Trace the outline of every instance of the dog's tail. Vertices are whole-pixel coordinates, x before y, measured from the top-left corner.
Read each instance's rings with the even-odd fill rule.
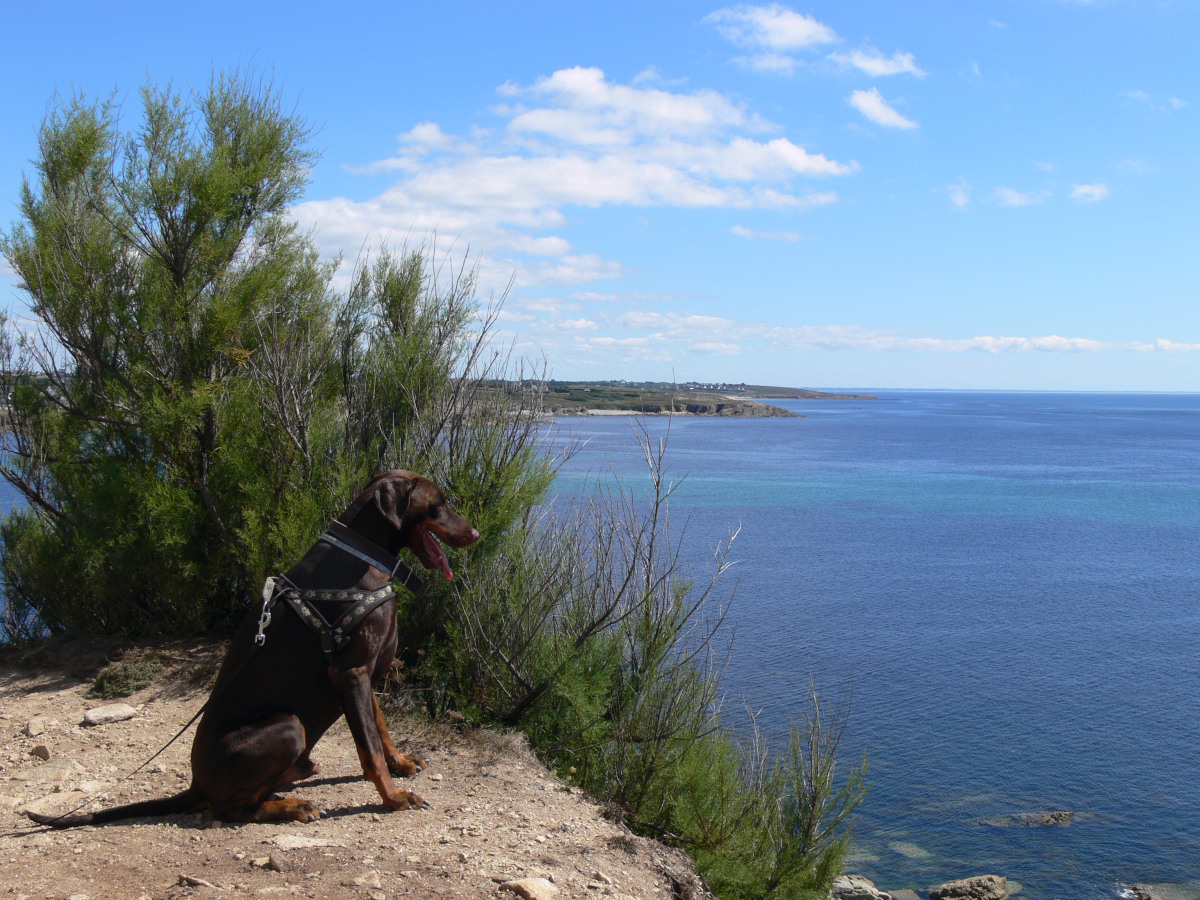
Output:
[[[161,816],[193,811],[204,806],[198,791],[192,786],[186,790],[170,797],[144,801],[101,810],[90,814],[53,816],[26,810],[25,815],[35,823],[56,828],[63,828],[87,825],[95,825],[128,818],[139,817]]]

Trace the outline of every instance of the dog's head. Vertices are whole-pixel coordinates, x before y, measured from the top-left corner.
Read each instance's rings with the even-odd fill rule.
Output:
[[[447,579],[452,578],[452,571],[441,543],[457,548],[467,547],[479,538],[479,532],[453,510],[440,488],[431,480],[404,470],[393,470],[375,479],[368,489],[368,504],[399,534],[401,544],[409,548],[426,569],[443,571]]]

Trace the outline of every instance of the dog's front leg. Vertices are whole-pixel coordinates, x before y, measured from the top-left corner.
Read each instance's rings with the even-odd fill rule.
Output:
[[[347,721],[354,739],[365,777],[374,783],[385,804],[394,809],[420,809],[430,805],[414,792],[398,789],[393,783],[386,760],[383,745],[375,719],[375,703],[368,671],[365,667],[357,667],[343,670],[331,665],[330,676],[339,695]]]
[[[371,696],[376,729],[381,739],[384,755],[388,768],[392,775],[401,775],[407,777],[411,777],[425,768],[427,764],[424,759],[416,755],[399,753],[392,740],[388,731],[386,722],[376,696],[372,690]]]

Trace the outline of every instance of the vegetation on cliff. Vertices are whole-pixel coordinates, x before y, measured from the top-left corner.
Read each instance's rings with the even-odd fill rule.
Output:
[[[599,411],[620,411],[651,415],[679,414],[750,417],[795,417],[798,413],[760,401],[770,399],[840,400],[845,399],[875,399],[871,394],[835,394],[805,389],[761,386],[740,384],[698,383],[669,384],[656,382],[607,381],[577,382],[551,380],[542,385],[547,412],[558,415],[573,415]]]
[[[312,240],[285,217],[312,160],[306,123],[285,111],[274,89],[232,75],[191,98],[147,87],[140,128],[122,133],[113,106],[77,98],[55,108],[42,127],[35,175],[23,185],[19,220],[0,240],[40,326],[0,345],[3,387],[11,396],[11,438],[0,471],[30,502],[0,521],[10,637],[21,638],[34,613],[53,633],[225,634],[267,576],[289,565],[376,470],[400,466],[432,476],[485,537],[455,560],[459,577],[401,598],[399,696],[434,713],[453,708],[477,723],[521,728],[561,774],[620,805],[633,827],[688,849],[717,893],[727,897],[823,896],[846,848],[846,818],[862,796],[861,766],[839,781],[833,768],[840,731],[818,699],[785,751],[770,754],[752,728],[739,740],[720,711],[720,550],[711,577],[695,588],[678,566],[680,534],[671,532],[662,450],[648,445],[649,493],[619,486],[563,511],[548,501],[556,466],[538,440],[544,384],[491,345],[496,306],[478,304],[473,271],[437,260],[431,252],[383,249],[355,269],[345,290],[334,286],[335,264],[321,263]]]

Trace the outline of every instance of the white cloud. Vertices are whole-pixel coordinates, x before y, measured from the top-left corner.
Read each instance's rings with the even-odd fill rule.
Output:
[[[768,5],[742,5],[720,9],[706,16],[704,21],[714,24],[725,37],[735,44],[753,49],[764,48],[779,51],[791,51],[838,40],[834,31],[811,17],[803,15],[781,4],[776,3]]]
[[[1066,338],[1055,335],[1043,337],[1014,337],[980,336],[969,338],[953,338],[909,337],[892,332],[840,326],[772,329],[771,337],[781,345],[797,349],[937,352],[960,353],[974,351],[991,353],[1014,352],[1073,352],[1111,349],[1114,345],[1083,338]]]
[[[1157,111],[1168,113],[1177,111],[1187,106],[1187,101],[1177,96],[1170,96],[1162,101],[1143,90],[1128,90],[1120,94],[1127,99]]]
[[[869,90],[856,90],[849,96],[849,102],[853,106],[869,120],[879,125],[886,127],[906,129],[914,129],[919,126],[916,122],[905,117],[890,106],[882,97],[877,88],[873,87]]]
[[[747,57],[736,57],[735,61],[742,65],[755,71],[779,74],[790,74],[799,62],[793,57],[785,54],[770,52],[764,52]]]
[[[758,231],[738,224],[729,229],[731,233],[750,240],[780,240],[794,243],[804,241],[804,235],[794,231]]]
[[[730,342],[711,341],[697,343],[691,348],[694,352],[706,354],[736,355],[742,353],[745,349],[742,345]]]
[[[778,134],[778,128],[716,91],[669,89],[648,76],[631,85],[611,82],[600,69],[578,67],[558,71],[527,86],[506,83],[498,89],[505,102],[492,111],[503,119],[501,129],[477,129],[467,138],[447,133],[436,123],[423,121],[399,136],[397,154],[350,171],[392,173],[396,180],[381,193],[363,201],[341,197],[309,201],[294,208],[300,223],[319,228],[318,238],[332,253],[340,248],[377,245],[381,239],[437,233],[482,256],[483,275],[502,286],[516,268],[520,284],[577,283],[621,276],[622,265],[582,252],[555,231],[570,222],[572,208],[608,206],[801,210],[838,201],[836,192],[812,190],[804,182],[852,174],[859,166],[815,153]]]
[[[427,122],[419,124],[408,132],[400,136],[400,141],[414,146],[423,146],[433,149],[444,148],[455,140],[442,131],[437,123]]]
[[[995,197],[998,204],[1005,207],[1016,208],[1038,204],[1044,201],[1048,196],[1047,191],[1031,191],[1023,192],[1007,187],[996,187],[995,192]]]
[[[603,303],[626,302],[630,303],[649,302],[658,302],[676,299],[673,295],[649,293],[621,293],[617,292],[611,293],[605,293],[590,291],[581,291],[568,294],[569,299],[587,302],[599,302]]]
[[[872,77],[883,77],[901,74],[911,74],[922,78],[927,73],[916,66],[913,54],[896,52],[890,57],[885,57],[880,51],[870,48],[863,50],[855,50],[848,53],[833,53],[829,58],[847,67],[854,67]]]
[[[854,326],[773,326],[763,323],[695,313],[646,310],[630,310],[603,316],[600,333],[579,338],[581,345],[590,348],[637,345],[655,342],[664,353],[676,355],[715,346],[740,348],[741,352],[756,353],[778,350],[802,350],[943,353],[1070,353],[1118,351],[1199,352],[1200,344],[1182,344],[1161,339],[1153,343],[1113,343],[1088,338],[1053,335],[1027,337],[982,335],[966,338],[914,337],[887,330],[876,330]]]
[[[535,314],[559,314],[565,311],[575,312],[582,308],[582,304],[572,299],[564,299],[555,297],[521,296],[508,302],[506,306],[507,311],[516,308]]]
[[[1200,351],[1200,343],[1181,343],[1159,338],[1153,345],[1148,345],[1143,349],[1165,352],[1196,352]]]
[[[522,96],[544,101],[546,105],[525,111],[500,108],[501,113],[514,112],[508,126],[510,133],[538,134],[575,145],[620,146],[633,140],[660,137],[687,138],[711,134],[715,130],[750,127],[760,130],[769,126],[747,115],[743,109],[716,91],[703,90],[688,94],[647,87],[613,84],[599,68],[574,67],[540,78],[528,89],[515,88],[510,96]]]
[[[570,359],[575,366],[583,360],[601,360],[611,373],[613,364],[642,365],[650,361],[680,362],[698,354],[760,356],[771,353],[790,354],[800,351],[943,354],[1085,354],[1130,352],[1183,353],[1200,352],[1200,343],[1184,343],[1162,339],[1152,342],[1115,342],[1059,335],[1027,336],[980,335],[960,338],[912,335],[889,330],[840,325],[814,326],[776,326],[761,322],[695,312],[636,308],[619,309],[609,306],[596,307],[586,319],[565,319],[561,309],[553,309],[536,321],[522,324],[521,336],[530,350],[544,352],[549,358]]]
[[[811,17],[799,13],[781,4],[776,3],[768,5],[741,5],[723,8],[706,16],[703,21],[716,27],[719,32],[734,45],[749,50],[752,55],[738,59],[749,67],[761,71],[789,73],[799,62],[794,53],[819,45],[836,42],[838,37],[833,30]]]
[[[553,261],[522,261],[513,276],[513,261],[506,259],[491,261],[485,260],[485,264],[495,270],[487,280],[489,284],[507,283],[507,279],[514,278],[515,285],[519,287],[555,284],[580,284],[600,280],[614,280],[624,275],[627,271],[619,262],[606,260],[596,254],[572,254]]]
[[[1074,185],[1070,195],[1071,199],[1081,202],[1095,202],[1103,200],[1109,196],[1110,192],[1109,188],[1104,183],[1097,183],[1093,184],[1080,184]]]
[[[961,177],[958,181],[947,186],[946,190],[955,209],[962,210],[966,209],[970,203],[970,185]]]
[[[598,326],[594,321],[584,318],[559,321],[558,327],[565,330],[578,332],[591,331],[597,330]]]

